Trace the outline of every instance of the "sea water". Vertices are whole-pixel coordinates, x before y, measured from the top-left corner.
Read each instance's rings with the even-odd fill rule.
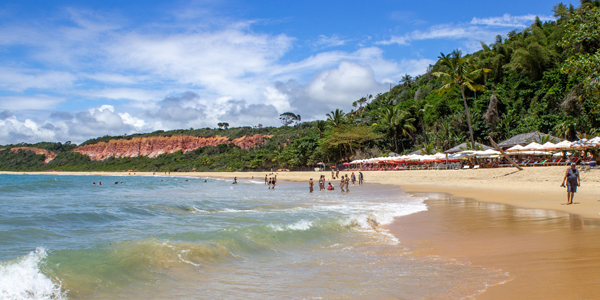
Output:
[[[404,299],[457,299],[470,297],[503,280],[504,273],[441,257],[418,256],[381,227],[397,217],[427,210],[423,197],[412,196],[395,187],[371,185],[350,186],[350,192],[332,191],[308,193],[308,183],[280,182],[274,190],[269,190],[262,180],[240,180],[238,184],[220,179],[149,176],[0,175],[0,299],[177,299],[186,298],[209,299],[336,299],[340,298],[371,299],[389,298]]]

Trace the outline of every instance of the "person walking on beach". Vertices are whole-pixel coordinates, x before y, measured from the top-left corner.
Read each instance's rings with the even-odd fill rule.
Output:
[[[352,186],[353,185],[355,185],[356,180],[356,176],[354,172],[352,172],[351,177]]]
[[[362,185],[363,183],[363,173],[361,172],[359,172],[359,185]]]
[[[576,193],[577,189],[580,185],[580,180],[579,173],[574,163],[570,163],[570,168],[568,168],[566,172],[562,182],[561,187],[565,187],[565,180],[567,183],[567,205],[573,204],[573,201],[574,193]]]
[[[309,181],[309,192],[312,193],[313,191],[314,182],[312,176]]]
[[[332,169],[331,174],[332,180],[335,180],[335,174],[333,170]]]

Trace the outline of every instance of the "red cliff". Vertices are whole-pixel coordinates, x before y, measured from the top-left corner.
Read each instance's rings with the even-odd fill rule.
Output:
[[[15,152],[15,153],[19,151],[28,151],[33,152],[37,155],[43,155],[45,156],[44,161],[46,163],[50,162],[52,160],[57,156],[54,152],[48,151],[44,149],[32,147],[14,147],[16,148],[11,148],[10,151]]]
[[[228,144],[232,143],[243,149],[248,149],[258,146],[264,142],[264,140],[272,136],[257,135],[245,136],[232,140],[221,136],[207,137],[203,137],[179,135],[167,137],[161,136],[146,137],[127,139],[118,139],[79,146],[74,151],[88,156],[93,160],[103,160],[110,157],[129,157],[146,156],[152,158],[164,153],[169,154],[179,151],[188,152],[204,146],[217,146],[221,144]]]

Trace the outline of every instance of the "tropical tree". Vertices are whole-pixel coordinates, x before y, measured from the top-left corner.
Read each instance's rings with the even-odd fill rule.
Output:
[[[405,74],[405,75],[401,77],[400,83],[405,86],[411,86],[411,85],[413,82],[413,77],[411,75],[407,74]]]
[[[429,143],[423,143],[422,146],[421,150],[422,154],[428,155],[432,155],[435,154],[436,150],[435,146],[433,142]]]
[[[295,123],[297,124],[298,123],[301,121],[301,116],[299,115],[297,115],[291,112],[285,112],[280,115],[280,120],[284,126],[288,126]]]
[[[344,124],[346,121],[346,114],[342,111],[344,110],[337,109],[336,110],[326,114],[327,118],[327,121],[333,125],[334,127],[338,127],[340,125]]]
[[[484,73],[490,72],[490,69],[481,68],[477,68],[472,56],[467,56],[463,57],[461,50],[456,50],[448,55],[441,54],[438,61],[441,71],[435,72],[432,74],[442,80],[443,86],[437,90],[440,95],[445,93],[451,90],[455,87],[459,87],[460,89],[463,100],[468,123],[470,138],[472,144],[475,144],[474,139],[469,110],[465,94],[465,87],[473,91],[481,91],[485,90],[485,86],[475,83],[476,78],[477,79]]]
[[[410,118],[408,112],[401,110],[397,105],[392,107],[386,107],[381,110],[379,114],[382,128],[389,133],[387,134],[392,137],[394,141],[395,152],[398,152],[398,133],[402,136],[410,136],[410,130],[415,130],[415,128],[412,124],[415,120],[414,118]]]

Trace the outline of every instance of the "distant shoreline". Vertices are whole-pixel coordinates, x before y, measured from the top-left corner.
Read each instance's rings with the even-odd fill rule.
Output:
[[[365,184],[374,183],[396,185],[408,192],[428,192],[445,193],[457,197],[470,198],[480,201],[507,204],[523,208],[556,210],[580,215],[586,218],[600,218],[600,177],[600,170],[581,171],[581,186],[575,196],[575,202],[581,203],[576,205],[562,205],[566,200],[566,190],[560,186],[566,167],[530,167],[518,172],[512,168],[504,168],[469,170],[425,170],[403,171],[371,171],[363,172],[365,179]],[[168,174],[160,172],[17,172],[0,171],[0,174],[37,174],[80,175],[135,176],[166,176],[208,177],[248,179],[253,177],[261,181],[268,172],[172,172]],[[323,172],[299,171],[297,172],[274,172],[279,180],[300,181],[308,181],[310,177],[316,178],[323,173],[326,177],[328,182],[331,181],[331,172]],[[352,173],[344,171],[339,174]]]

